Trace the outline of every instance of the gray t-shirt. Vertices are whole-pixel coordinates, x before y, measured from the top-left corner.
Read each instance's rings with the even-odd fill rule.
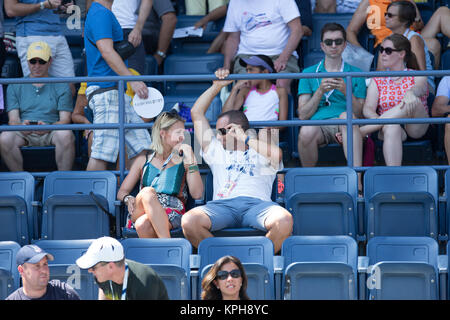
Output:
[[[172,5],[170,0],[154,0],[153,3],[152,9],[148,17],[144,27],[143,34],[150,35],[155,35],[158,37],[161,25],[161,16],[169,12],[176,12]]]
[[[23,287],[19,288],[6,298],[6,300],[81,300],[78,294],[72,287],[65,283],[58,280],[51,280],[48,284],[46,293],[42,297],[38,298],[32,298],[27,296],[23,291]]]

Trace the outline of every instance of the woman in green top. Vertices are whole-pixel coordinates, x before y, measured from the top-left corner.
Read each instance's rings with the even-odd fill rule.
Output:
[[[187,198],[186,186],[194,199],[200,199],[203,194],[203,184],[191,145],[183,144],[185,131],[184,120],[174,111],[160,113],[152,128],[152,138],[151,151],[136,158],[127,176],[118,191],[117,198],[123,201],[128,208],[130,224],[133,223],[139,236],[143,238],[169,238],[171,229],[181,227],[181,218],[185,211],[185,205]],[[135,198],[129,194],[133,189],[140,180],[140,191]]]

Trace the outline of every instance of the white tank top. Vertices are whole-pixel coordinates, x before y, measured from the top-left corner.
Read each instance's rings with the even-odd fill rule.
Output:
[[[273,83],[271,87],[267,92],[263,93],[257,91],[256,87],[251,88],[244,102],[243,106],[243,110],[247,117],[249,121],[274,121],[279,119],[279,99],[278,94],[276,90],[276,87]]]

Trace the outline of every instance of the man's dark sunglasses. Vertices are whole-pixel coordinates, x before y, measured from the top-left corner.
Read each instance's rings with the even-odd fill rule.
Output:
[[[35,65],[33,64],[39,63],[40,65],[44,65],[48,62],[41,59],[36,59],[34,58],[29,60],[30,64]]]
[[[323,40],[324,44],[327,46],[332,46],[333,42],[338,46],[343,44],[344,43],[344,39],[343,38],[340,38],[336,39],[327,39]]]
[[[387,55],[391,55],[392,53],[392,52],[396,51],[397,52],[402,50],[397,49],[389,48],[391,47],[384,48],[384,47],[380,45],[379,50],[380,54],[383,54],[381,53],[386,52]]]
[[[234,269],[230,271],[230,272],[222,270],[217,272],[217,279],[222,280],[226,280],[230,274],[232,278],[237,278],[241,277],[241,273],[239,269]]]
[[[220,128],[216,130],[222,135],[226,135],[227,131],[229,130],[225,128]]]

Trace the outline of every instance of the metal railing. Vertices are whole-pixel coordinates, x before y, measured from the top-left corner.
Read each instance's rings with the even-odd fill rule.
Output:
[[[151,128],[154,123],[124,123],[125,117],[124,99],[125,81],[164,82],[173,82],[182,81],[186,82],[209,81],[218,80],[212,73],[211,75],[160,75],[138,76],[78,77],[56,78],[39,78],[39,83],[58,83],[102,82],[114,81],[118,83],[119,99],[119,123],[101,124],[32,125],[0,125],[0,131],[59,130],[113,129],[119,129],[119,172],[114,172],[120,176],[120,181],[123,181],[126,172],[125,167],[125,129]],[[352,119],[352,86],[346,85],[346,107],[347,115],[346,119],[320,120],[302,120],[296,119],[288,120],[251,122],[249,126],[271,126],[294,127],[300,126],[347,125],[347,165],[357,171],[365,171],[367,167],[354,167],[353,154],[353,125],[378,124],[396,124],[419,123],[441,124],[450,122],[450,118],[420,118],[408,119],[404,118],[398,119]],[[294,73],[274,74],[231,74],[227,79],[235,80],[250,79],[276,79],[280,78],[287,79],[316,78],[345,78],[347,83],[351,83],[353,77],[362,77],[366,78],[394,76],[431,76],[440,77],[450,75],[450,70],[435,70],[431,71],[414,71],[380,72],[376,71],[370,72],[341,72],[319,73]],[[0,84],[36,83],[36,79],[29,78],[0,78]],[[432,167],[438,170],[443,170],[450,167],[445,165],[433,165]],[[193,128],[193,123],[186,123],[186,128]],[[216,123],[211,121],[212,126]]]

